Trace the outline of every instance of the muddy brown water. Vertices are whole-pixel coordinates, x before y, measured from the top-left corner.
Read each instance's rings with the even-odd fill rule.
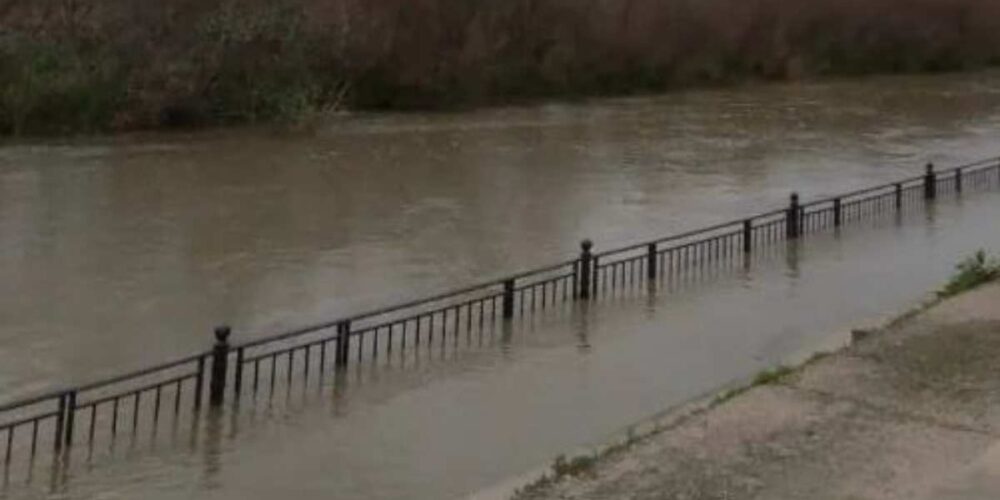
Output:
[[[917,174],[925,161],[953,165],[1000,154],[1000,72],[775,85],[450,114],[348,116],[306,133],[251,129],[4,144],[0,157],[0,402],[56,386],[97,378],[208,347],[213,325],[229,322],[242,340],[573,256],[581,238],[592,238],[599,249],[680,231],[783,205],[792,189],[807,199]],[[707,392],[782,359],[843,340],[837,333],[854,323],[911,305],[947,277],[955,260],[980,247],[1000,248],[1000,193],[984,193],[940,205],[930,213],[811,239],[795,251],[697,287],[653,298],[629,297],[514,328],[510,342],[457,359],[396,372],[368,372],[344,393],[257,411],[215,436],[215,444],[114,451],[70,469],[54,488],[41,472],[29,483],[13,477],[0,491],[9,498],[272,498],[294,491],[299,498],[459,498],[537,466],[565,450],[602,439],[644,416]]]

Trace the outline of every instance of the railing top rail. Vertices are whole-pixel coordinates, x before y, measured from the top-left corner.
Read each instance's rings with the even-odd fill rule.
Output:
[[[996,166],[997,163],[1000,162],[1000,157],[991,157],[988,158],[965,164],[955,167],[955,169],[963,169],[979,167],[988,166]]]
[[[572,259],[546,266],[524,271],[505,277],[483,282],[469,286],[440,293],[435,295],[361,313],[303,327],[278,334],[264,337],[234,345],[234,348],[247,348],[256,347],[264,344],[281,341],[331,328],[345,321],[355,322],[436,302],[478,291],[485,291],[493,287],[500,286],[506,281],[515,280],[558,270],[563,267],[573,264],[576,260]]]
[[[134,371],[121,375],[97,381],[76,387],[75,390],[81,392],[92,390],[123,381],[144,376],[178,367],[210,355],[211,351],[203,351],[196,354],[191,355],[151,367]]]
[[[594,254],[595,257],[604,257],[625,252],[644,248],[651,244],[655,244],[666,243],[692,237],[720,230],[735,225],[740,225],[749,220],[755,220],[784,213],[785,209],[777,209],[747,217],[736,219],[706,227],[652,240],[649,240],[621,247],[611,249],[600,252]]]
[[[838,199],[850,198],[888,189],[893,188],[897,185],[904,185],[916,181],[921,180],[925,177],[922,175],[903,179],[901,180],[860,189],[837,195],[828,196],[800,204],[801,207],[805,208],[823,204],[830,203]]]
[[[11,410],[40,403],[48,400],[58,398],[71,391],[81,392],[88,391],[132,379],[138,378],[158,372],[168,370],[191,362],[208,355],[209,351],[204,351],[197,354],[187,356],[164,363],[142,369],[136,370],[112,377],[97,380],[78,386],[51,390],[35,395],[29,396],[0,405],[0,412]]]
[[[0,412],[9,411],[15,409],[40,403],[48,400],[57,398],[63,395],[67,391],[63,390],[52,390],[50,391],[30,396],[17,400],[2,404],[0,404]]]

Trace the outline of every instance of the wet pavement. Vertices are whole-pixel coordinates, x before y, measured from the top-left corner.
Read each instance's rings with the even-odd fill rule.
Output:
[[[551,488],[520,497],[526,499],[590,499],[619,498],[642,499],[784,499],[795,498],[835,499],[991,499],[1000,497],[998,446],[1000,440],[1000,369],[995,362],[1000,351],[1000,285],[994,284],[949,300],[921,314],[873,332],[845,350],[813,362],[781,378],[720,403],[709,403],[675,420],[670,428],[647,438],[632,448],[609,455],[594,467],[564,479]]]

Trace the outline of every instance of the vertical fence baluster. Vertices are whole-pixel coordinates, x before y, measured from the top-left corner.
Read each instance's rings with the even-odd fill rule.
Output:
[[[593,256],[591,260],[592,269],[592,278],[590,281],[591,292],[591,296],[595,298],[598,296],[600,288],[598,287],[603,286],[603,282],[599,279],[600,263],[599,264],[600,258],[597,256]]]
[[[201,409],[202,390],[203,386],[205,358],[204,356],[199,356],[197,362],[197,368],[194,392],[194,408],[196,411]]]
[[[134,393],[133,412],[133,426],[132,424],[133,437],[136,433],[138,425],[139,411],[140,405],[141,391],[137,391]]]
[[[5,459],[4,461],[5,465],[9,465],[11,461],[12,454],[13,442],[15,428],[16,427],[12,426],[7,428],[7,434],[5,455]]]
[[[255,399],[258,392],[259,386],[259,375],[261,358],[257,357],[254,361],[253,381],[252,388],[252,392]]]
[[[152,424],[154,433],[158,423],[160,410],[161,406],[161,399],[162,385],[157,385],[155,390],[154,401],[153,417]]]
[[[269,398],[273,396],[275,390],[277,375],[277,359],[278,355],[279,354],[275,353],[270,356],[270,368],[269,372],[270,376],[269,383]]]
[[[88,440],[88,444],[92,445],[94,440],[96,426],[97,403],[91,405],[90,419],[89,423]],[[178,386],[178,394],[180,392]]]
[[[174,415],[175,420],[179,412],[181,401],[182,392],[184,379],[179,379],[176,384],[176,389],[174,401]],[[91,437],[93,437],[93,420],[92,422],[91,433]],[[96,404],[92,407],[96,412]]]
[[[112,437],[116,436],[117,430],[117,425],[119,409],[119,397],[114,397],[112,407],[112,412],[111,433]]]
[[[65,445],[68,447],[72,446],[75,426],[75,415],[77,407],[77,390],[72,390],[67,392],[67,411],[65,425]]]
[[[308,382],[311,352],[312,348],[312,344],[307,344],[305,347],[305,353],[303,365],[303,382],[304,384]],[[376,340],[377,338],[377,331],[376,333]]]
[[[63,429],[66,407],[66,394],[60,394],[58,401],[58,407],[55,422],[54,449],[58,452],[62,449],[64,436],[64,427]]]
[[[37,450],[38,433],[39,423],[39,419],[34,419],[32,422],[31,445],[30,446],[30,457],[33,458],[35,457]]]
[[[245,347],[239,347],[236,352],[236,362],[234,378],[234,385],[233,389],[234,397],[237,401],[240,398],[242,390],[243,376],[245,352]]]
[[[358,332],[358,339],[357,346],[358,344],[357,353],[357,362],[361,363],[363,359],[364,344],[364,340],[366,332],[367,331],[363,330]]]
[[[514,315],[514,304],[515,282],[514,278],[503,281],[502,314],[504,319],[511,319]],[[523,308],[523,295],[521,302]]]

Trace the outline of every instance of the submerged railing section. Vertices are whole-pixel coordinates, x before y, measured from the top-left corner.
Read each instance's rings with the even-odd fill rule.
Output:
[[[210,350],[139,371],[0,405],[0,467],[6,469],[17,460],[33,461],[41,452],[61,453],[78,443],[89,445],[122,434],[154,436],[162,423],[197,425],[203,406],[215,407],[246,398],[271,398],[282,387],[338,379],[348,365],[406,360],[429,351],[454,351],[480,345],[515,319],[579,302],[597,301],[628,289],[655,289],[658,285],[676,282],[711,267],[749,263],[751,256],[781,243],[866,220],[872,220],[927,205],[943,195],[959,196],[966,191],[1000,188],[1000,159],[991,159],[938,172],[930,164],[923,175],[802,204],[794,193],[787,207],[690,232],[596,253],[590,241],[584,241],[576,258],[501,279],[248,342],[229,344],[230,328],[217,327],[215,345]]]

